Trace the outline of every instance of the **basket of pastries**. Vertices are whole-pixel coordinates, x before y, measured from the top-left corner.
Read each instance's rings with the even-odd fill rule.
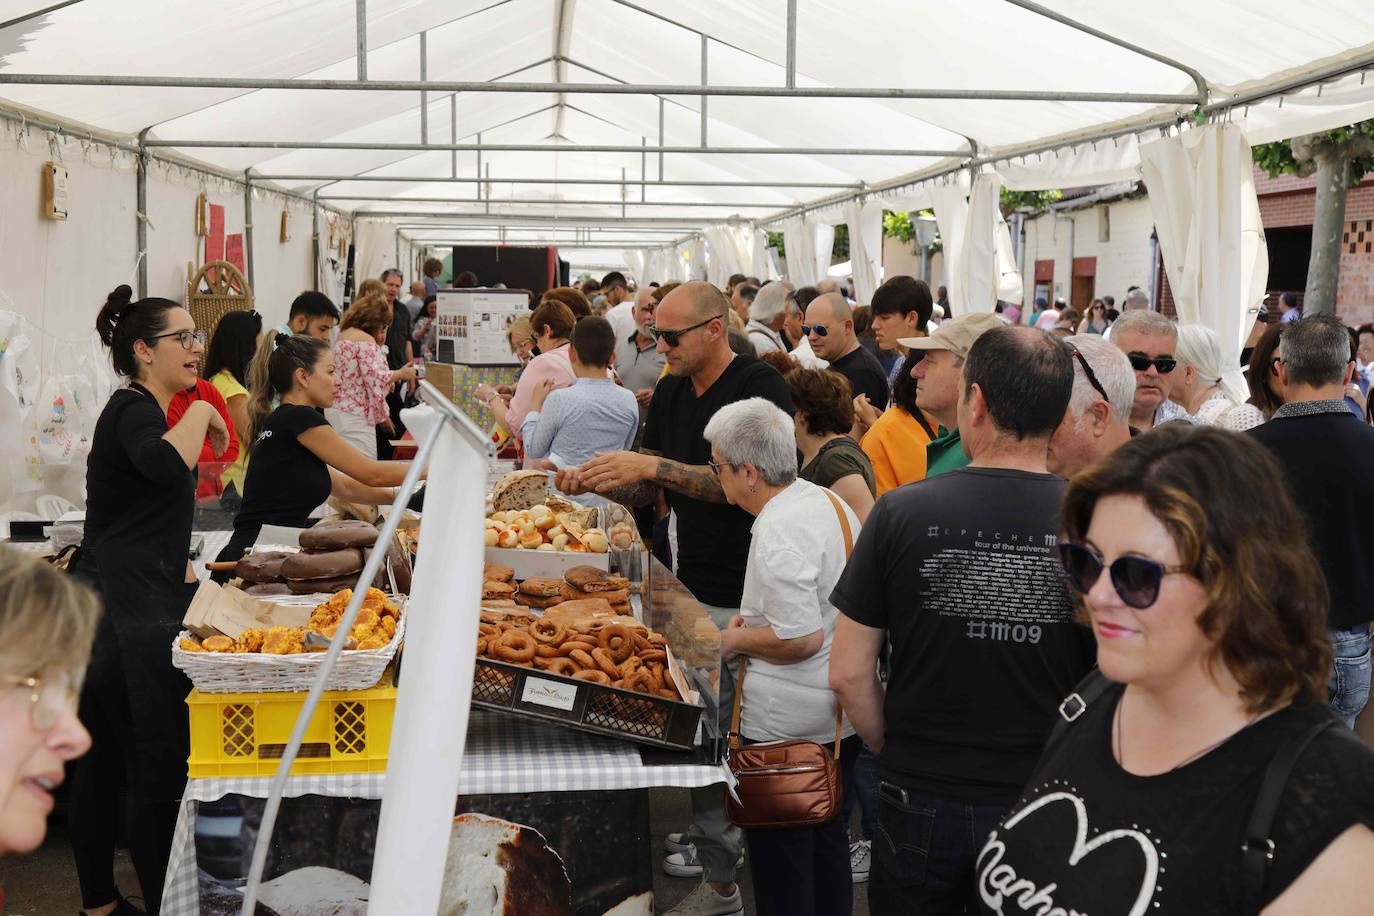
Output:
[[[224,633],[196,635],[189,630],[182,631],[172,646],[173,664],[185,672],[196,688],[205,693],[309,691],[354,591],[346,589],[311,607],[315,600],[284,596],[276,600],[280,606],[301,608],[298,618],[308,611],[308,621],[302,626],[275,625],[245,628],[233,636]],[[403,643],[405,627],[404,598],[389,596],[377,588],[369,588],[349,634],[345,647],[331,671],[325,690],[363,690],[375,686]]]

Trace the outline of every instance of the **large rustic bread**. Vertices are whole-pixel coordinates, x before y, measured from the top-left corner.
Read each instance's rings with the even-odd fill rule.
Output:
[[[612,574],[605,570],[589,565],[577,565],[567,569],[564,574],[566,581],[578,590],[585,592],[612,592],[626,589],[630,583],[625,577]]]
[[[529,827],[480,814],[470,813],[455,817],[450,837],[438,912],[442,916],[572,916],[571,883],[561,859],[540,833]]]
[[[508,474],[497,483],[492,492],[493,511],[506,511],[527,509],[544,502],[548,495],[549,476],[547,472],[538,470],[525,470]]]
[[[542,597],[550,597],[560,595],[564,584],[564,580],[544,577],[528,577],[519,584],[519,591],[525,594]]]

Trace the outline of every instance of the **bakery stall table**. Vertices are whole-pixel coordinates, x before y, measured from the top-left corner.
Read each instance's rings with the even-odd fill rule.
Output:
[[[596,893],[598,886],[625,875],[624,898],[638,898],[624,913],[652,913],[652,882],[647,789],[654,787],[696,787],[722,781],[722,770],[691,755],[645,750],[627,742],[529,723],[474,708],[469,729],[456,813],[475,811],[535,828],[563,859],[574,886],[574,913],[602,914],[621,902]],[[180,811],[164,891],[163,913],[175,916],[228,912],[250,861],[257,820],[272,780],[268,777],[189,779]],[[288,780],[265,881],[296,869],[322,866],[352,874],[363,884],[370,868],[385,773],[293,776]],[[207,829],[196,827],[201,806],[233,796],[240,797],[239,830],[224,831],[235,818],[212,817]],[[199,861],[198,848],[214,856],[214,864]],[[598,866],[611,872],[593,875]]]

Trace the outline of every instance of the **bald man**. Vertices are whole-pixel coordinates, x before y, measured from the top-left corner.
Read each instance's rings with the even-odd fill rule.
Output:
[[[628,506],[648,505],[663,491],[672,510],[670,535],[677,577],[688,587],[718,627],[724,630],[739,613],[754,517],[727,503],[718,478],[709,465],[710,447],[703,434],[707,423],[722,406],[753,397],[764,397],[791,415],[793,411],[788,386],[774,368],[752,357],[733,354],[728,341],[727,300],[717,288],[700,281],[683,284],[664,297],[655,311],[653,333],[670,373],[654,388],[640,451],[603,453],[580,467],[559,471],[556,485],[567,494],[595,492]],[[722,786],[692,789],[693,824],[688,832],[669,834],[670,854],[663,863],[668,873],[683,877],[705,876],[715,913],[737,912],[739,898],[734,875],[742,848],[741,833],[726,818]],[[719,708],[728,711],[733,700],[733,680],[728,666],[721,665]]]
[[[861,346],[855,334],[852,309],[839,293],[827,293],[811,301],[806,310],[806,318],[802,328],[816,356],[829,362],[829,369],[845,376],[849,381],[853,398],[863,393],[875,408],[881,411],[887,406],[889,399],[887,376],[877,358]]]

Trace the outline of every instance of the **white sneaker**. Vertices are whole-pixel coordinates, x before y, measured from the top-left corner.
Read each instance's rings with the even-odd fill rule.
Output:
[[[740,890],[737,884],[731,896],[721,896],[707,883],[703,882],[698,888],[667,912],[665,916],[734,916],[743,916],[744,912]]]
[[[849,851],[852,879],[852,883],[864,883],[869,880],[871,857],[871,840],[861,840],[851,844]]]
[[[677,852],[668,855],[663,859],[662,866],[665,873],[675,877],[701,877],[704,873],[704,867],[699,860],[695,846],[687,843]],[[745,858],[742,850],[736,864],[736,868],[742,867]],[[685,838],[686,834],[676,834],[669,837],[675,836]]]
[[[665,836],[664,843],[665,852],[670,854],[682,852],[690,848],[690,844],[688,840],[688,834],[684,832],[682,833],[671,833]]]

